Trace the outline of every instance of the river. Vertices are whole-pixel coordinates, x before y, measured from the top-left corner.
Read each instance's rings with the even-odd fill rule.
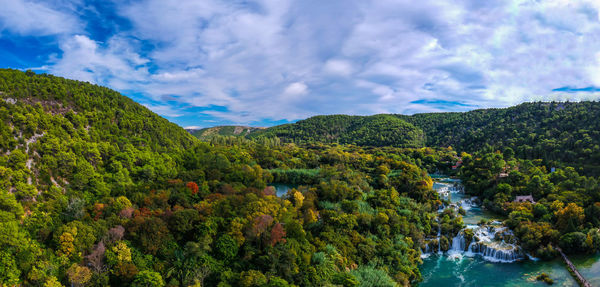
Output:
[[[567,270],[563,262],[558,259],[550,261],[532,260],[526,255],[522,255],[522,261],[518,254],[518,246],[504,242],[494,242],[494,236],[468,246],[460,242],[461,237],[457,236],[452,243],[453,247],[448,252],[442,253],[432,252],[423,255],[423,264],[420,269],[424,280],[419,286],[433,286],[437,287],[448,286],[542,286],[547,284],[535,280],[536,276],[543,272],[550,275],[554,282],[554,286],[579,286]],[[434,189],[438,191],[442,197],[450,197],[452,203],[463,207],[467,213],[462,217],[467,227],[481,233],[488,232],[492,235],[504,229],[499,225],[489,225],[483,228],[476,225],[482,220],[491,221],[495,219],[494,215],[471,203],[471,199],[462,192],[459,180],[441,177],[435,179]],[[586,256],[581,255],[570,258],[573,262],[593,286],[600,286],[600,255]],[[474,246],[491,246],[483,253],[481,247]],[[499,254],[503,252],[509,252],[506,254]]]

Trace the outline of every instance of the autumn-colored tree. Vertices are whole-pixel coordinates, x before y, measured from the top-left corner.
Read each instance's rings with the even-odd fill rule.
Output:
[[[53,277],[49,277],[44,283],[43,287],[63,287],[63,286],[58,280],[56,277],[52,276]]]
[[[191,182],[191,181],[187,183],[186,186],[190,191],[193,195],[197,194],[199,190],[199,189],[198,185],[194,182]]]
[[[262,235],[273,222],[274,218],[270,215],[264,214],[255,218],[253,222],[252,226],[250,230],[250,236],[254,237],[258,237]]]
[[[92,275],[92,273],[88,268],[83,266],[79,266],[78,264],[73,264],[67,271],[67,275],[69,279],[69,280],[73,286],[85,286],[87,282],[91,279]]]
[[[125,242],[119,240],[116,244],[106,251],[106,255],[107,263],[111,265],[116,265],[122,263],[131,262],[132,258],[130,249]]]
[[[280,242],[285,242],[285,238],[286,233],[282,224],[280,223],[276,223],[271,230],[270,245],[273,246]]]
[[[564,233],[572,232],[580,230],[580,228],[584,221],[585,217],[583,208],[574,203],[569,203],[569,204],[555,213],[557,220],[556,225],[559,230]]]

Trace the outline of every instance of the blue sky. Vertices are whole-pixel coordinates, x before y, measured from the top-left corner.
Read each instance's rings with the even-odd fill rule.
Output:
[[[226,124],[275,125],[321,114],[344,114],[411,113],[467,110],[490,107],[505,107],[526,101],[549,100],[595,100],[600,96],[600,1],[594,0],[435,0],[321,1],[305,0],[225,1],[203,0],[80,1],[76,0],[0,0],[0,67],[35,70],[104,85],[119,91],[183,127],[203,127]]]

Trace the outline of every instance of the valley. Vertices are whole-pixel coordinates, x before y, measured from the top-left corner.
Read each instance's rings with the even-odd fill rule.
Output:
[[[514,286],[546,284],[534,279],[543,272],[559,285],[575,286],[553,246],[559,246],[591,283],[599,282],[600,222],[600,136],[600,102],[536,102],[503,109],[479,110],[463,113],[357,116],[320,116],[289,124],[262,129],[242,128],[214,128],[199,138],[119,93],[105,87],[49,75],[2,69],[0,75],[0,249],[0,285],[15,286],[360,286]]]

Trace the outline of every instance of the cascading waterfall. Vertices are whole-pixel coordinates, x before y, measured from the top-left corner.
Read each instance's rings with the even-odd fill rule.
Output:
[[[521,248],[516,244],[513,233],[507,228],[502,226],[486,225],[469,225],[458,233],[452,240],[450,248],[447,252],[448,257],[457,259],[466,256],[468,257],[481,256],[484,260],[492,262],[502,262],[506,263],[519,261],[525,259],[525,255]],[[437,238],[431,240],[425,244],[424,258],[428,257],[433,251],[430,246],[432,242],[437,245],[437,253],[442,254],[440,242],[441,234],[438,234]]]
[[[466,256],[471,257],[478,255],[483,257],[485,260],[493,262],[514,262],[525,259],[525,255],[519,246],[515,242],[514,234],[507,228],[502,226],[486,225],[477,226],[471,225],[460,231],[458,235],[453,238],[452,242],[452,246],[448,254],[454,257]],[[467,238],[467,230],[471,230],[470,235],[471,238]]]
[[[441,254],[442,253],[441,248],[441,239],[440,241],[441,235],[441,225],[439,221],[439,217],[438,219],[438,232],[437,236],[438,246],[438,254]]]
[[[513,233],[506,227],[502,226],[500,222],[495,221],[486,225],[469,225],[458,233],[452,240],[451,245],[447,253],[448,257],[453,258],[480,256],[486,261],[497,262],[513,262],[525,259],[526,256],[520,247],[516,244],[516,240]],[[441,243],[441,223],[438,217],[438,230],[436,238],[430,238],[426,240],[422,257],[426,258],[432,253],[442,254]],[[462,192],[462,186],[455,182],[451,183],[443,182],[438,185],[437,191],[442,198],[449,199],[451,194]],[[471,197],[452,203],[448,207],[456,211],[461,207],[467,212],[473,207],[478,207],[478,197]],[[441,207],[439,212],[443,212],[446,207]]]

